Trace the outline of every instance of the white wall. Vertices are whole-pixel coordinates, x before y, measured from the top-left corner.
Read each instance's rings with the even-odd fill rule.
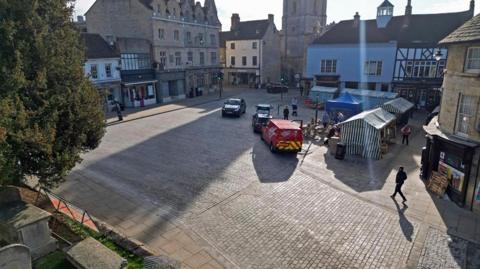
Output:
[[[234,68],[259,68],[260,61],[262,57],[260,48],[261,44],[261,40],[238,40],[236,41],[226,41],[226,65],[228,69],[231,65],[233,69]],[[252,63],[253,59],[252,61],[253,56],[257,56],[257,64],[255,67]],[[244,66],[242,63],[242,57],[247,56],[247,64]],[[252,43],[257,41],[257,48],[252,50]],[[235,64],[234,67],[231,63],[231,58],[233,55],[235,58]],[[231,43],[235,43],[235,49],[231,50]]]
[[[100,83],[112,81],[117,81],[121,79],[120,75],[120,71],[118,70],[120,58],[110,58],[106,59],[88,59],[84,66],[84,71],[86,76],[94,83]],[[91,65],[97,65],[97,72],[98,76],[97,79],[93,79],[90,75]],[[105,66],[110,63],[111,65],[112,77],[108,78],[106,74]]]

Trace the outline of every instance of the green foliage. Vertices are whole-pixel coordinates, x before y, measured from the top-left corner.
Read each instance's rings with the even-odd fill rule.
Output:
[[[27,176],[36,176],[44,186],[50,186],[60,182],[75,165],[81,161],[80,154],[97,147],[105,132],[104,117],[101,101],[98,92],[84,76],[82,67],[84,62],[84,49],[79,39],[79,35],[70,19],[72,13],[71,0],[0,0],[0,185],[19,184]]]
[[[108,248],[127,260],[128,264],[128,269],[143,269],[143,258],[132,253],[122,248],[115,243],[108,237],[92,230],[68,218],[64,218],[64,223],[70,228],[72,232],[82,237],[82,238],[91,237],[98,241]]]
[[[75,269],[75,267],[68,262],[64,253],[60,251],[56,251],[42,258],[35,263],[35,268],[38,269]]]

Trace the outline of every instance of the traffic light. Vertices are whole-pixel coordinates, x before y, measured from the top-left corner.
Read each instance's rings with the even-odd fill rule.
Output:
[[[217,75],[217,79],[219,80],[223,80],[223,74],[224,76],[223,72],[219,72]]]

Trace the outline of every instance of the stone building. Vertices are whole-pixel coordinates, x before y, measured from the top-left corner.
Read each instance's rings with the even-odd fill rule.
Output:
[[[115,43],[123,39],[125,47],[119,46],[122,59],[122,78],[136,79],[123,87],[124,97],[132,92],[134,96],[128,96],[130,100],[143,100],[143,91],[135,93],[138,89],[137,84],[146,89],[149,83],[154,83],[155,88],[156,102],[166,102],[176,99],[183,98],[190,93],[190,89],[208,90],[214,87],[215,78],[220,70],[219,61],[219,33],[221,25],[218,19],[216,6],[214,0],[206,0],[203,6],[193,0],[97,0],[86,13],[87,31],[93,33],[97,33],[103,36],[107,41]],[[155,74],[153,79],[149,79],[151,73]],[[139,47],[141,52],[137,51],[134,47]],[[128,66],[123,62],[128,61]]]
[[[325,31],[327,19],[327,0],[283,0],[282,35],[281,47],[282,51],[282,74],[286,77],[288,81],[292,82],[296,74],[303,76],[305,71],[306,55],[307,48],[319,35]]]
[[[480,214],[480,176],[479,172],[480,158],[480,90],[480,14],[472,19],[441,41],[440,45],[448,48],[448,58],[443,85],[443,93],[439,116],[434,118],[425,128],[427,136],[426,150],[422,157],[424,178],[429,178],[433,171],[447,174],[449,185],[447,193],[452,201]]]
[[[254,87],[267,83],[279,81],[280,77],[281,58],[280,43],[280,36],[274,22],[274,17],[271,13],[266,20],[258,20],[241,22],[238,14],[233,14],[231,20],[231,27],[230,31],[220,33],[220,43],[221,51],[225,53],[221,57],[224,67],[224,83],[228,85],[238,85]]]

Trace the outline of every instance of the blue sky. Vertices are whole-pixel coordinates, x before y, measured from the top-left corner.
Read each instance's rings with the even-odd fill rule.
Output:
[[[216,0],[217,7],[219,11],[219,16],[223,26],[223,30],[227,30],[230,26],[230,17],[232,13],[239,13],[242,20],[267,19],[267,14],[271,13],[275,15],[275,20],[277,28],[281,29],[282,5],[282,0]],[[328,22],[352,19],[354,14],[358,11],[363,19],[370,19],[375,17],[377,6],[381,4],[384,0],[328,0],[327,10]],[[414,14],[431,13],[441,13],[468,10],[470,0],[412,0],[413,10]],[[77,0],[76,7],[76,15],[81,15],[85,13],[95,0]],[[407,0],[390,0],[395,6],[395,15],[403,15]],[[480,1],[478,1],[477,6],[480,6]]]

